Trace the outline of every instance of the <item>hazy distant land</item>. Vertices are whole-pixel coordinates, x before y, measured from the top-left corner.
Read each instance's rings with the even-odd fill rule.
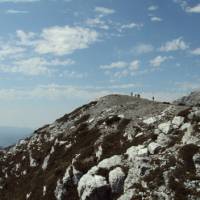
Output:
[[[20,139],[24,138],[28,136],[32,133],[33,130],[29,128],[12,127],[2,126],[0,126],[0,147],[4,147],[14,144]]]

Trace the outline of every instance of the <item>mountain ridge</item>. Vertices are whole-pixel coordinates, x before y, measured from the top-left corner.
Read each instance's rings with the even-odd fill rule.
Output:
[[[158,199],[190,199],[194,200],[200,197],[200,192],[198,189],[200,185],[200,148],[200,129],[199,125],[200,121],[200,109],[195,107],[162,103],[134,97],[123,95],[109,95],[78,108],[70,113],[65,115],[51,124],[40,128],[35,131],[32,136],[24,140],[19,141],[15,146],[0,151],[0,195],[3,200],[15,199],[20,200],[29,199],[68,200],[99,200],[103,199],[107,200]]]

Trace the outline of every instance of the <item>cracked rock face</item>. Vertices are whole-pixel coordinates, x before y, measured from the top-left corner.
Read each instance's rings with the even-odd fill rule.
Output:
[[[121,193],[123,190],[124,180],[126,175],[125,174],[122,169],[123,168],[118,167],[109,172],[109,182],[111,189],[112,192],[115,193]]]
[[[135,199],[148,200],[195,200],[200,199],[200,120],[199,116],[200,108],[154,102],[129,96],[115,95],[109,95],[79,108],[57,120],[53,124],[47,125],[35,131],[32,136],[24,140],[19,141],[16,145],[0,150],[0,199],[3,200],[67,200],[131,200]]]

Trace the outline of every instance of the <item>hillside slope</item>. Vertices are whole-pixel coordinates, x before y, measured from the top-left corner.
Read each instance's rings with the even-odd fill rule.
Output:
[[[31,137],[21,141],[14,146],[0,151],[0,196],[1,200],[79,200],[134,200],[138,199],[145,200],[170,200],[174,199],[179,200],[183,200],[187,199],[194,200],[200,199],[200,109],[196,107],[181,106],[166,104],[128,96],[116,95],[109,95],[79,108],[57,120],[53,124],[45,126],[35,131]]]
[[[193,106],[198,105],[199,107],[200,103],[200,91],[194,91],[190,93],[190,94],[179,99],[174,102],[176,104],[180,104],[184,105]]]

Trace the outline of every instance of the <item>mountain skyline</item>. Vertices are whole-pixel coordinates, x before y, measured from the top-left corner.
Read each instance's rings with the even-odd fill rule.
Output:
[[[166,1],[150,0],[129,0],[125,2],[120,0],[90,0],[86,1],[80,0],[0,0],[0,23],[1,27],[0,36],[0,108],[1,112],[0,119],[0,126],[11,126],[36,128],[50,122],[78,106],[98,97],[113,93],[131,94],[129,92],[138,93],[147,98],[154,96],[159,100],[171,101],[199,88],[200,59],[200,43],[199,39],[200,29],[199,25],[200,13],[200,0],[172,0]]]

